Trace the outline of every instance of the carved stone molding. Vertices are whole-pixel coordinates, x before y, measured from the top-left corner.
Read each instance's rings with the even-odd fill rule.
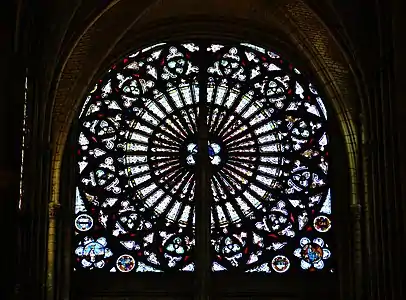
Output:
[[[51,203],[49,206],[49,217],[53,219],[53,218],[57,218],[57,217],[59,214],[61,210],[61,204],[57,203]]]
[[[359,204],[352,204],[350,207],[352,215],[353,221],[359,221],[361,218],[362,210],[362,206]]]

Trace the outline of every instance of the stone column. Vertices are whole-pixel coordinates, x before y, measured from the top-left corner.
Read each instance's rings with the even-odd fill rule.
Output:
[[[393,227],[392,238],[395,243],[394,263],[397,266],[392,277],[398,281],[394,286],[394,295],[392,299],[406,299],[406,277],[405,264],[400,263],[404,260],[404,254],[406,250],[405,242],[406,236],[406,163],[403,159],[406,154],[406,125],[405,121],[406,111],[406,96],[404,87],[406,80],[406,59],[405,55],[406,51],[405,36],[406,17],[405,19],[406,2],[402,0],[392,0],[392,14],[388,21],[392,28],[393,41],[390,45],[393,49],[393,84],[394,88],[393,93],[393,114],[392,118],[396,127],[396,133],[394,133],[396,144],[395,162],[393,166],[397,166],[398,169],[396,173],[398,177],[394,184],[396,184],[399,194],[393,205],[393,213],[391,217],[395,222]]]
[[[402,174],[405,164],[402,158],[406,154],[400,151],[404,143],[405,131],[404,121],[405,117],[404,84],[402,80],[404,69],[399,69],[402,61],[404,62],[404,53],[400,51],[404,37],[404,31],[400,27],[404,22],[404,11],[400,9],[401,1],[390,1],[380,0],[375,3],[377,19],[377,28],[379,32],[379,40],[375,42],[379,50],[378,60],[369,62],[374,66],[374,77],[371,81],[370,130],[371,141],[369,167],[370,180],[368,189],[371,218],[367,220],[367,224],[370,228],[371,238],[366,246],[371,254],[366,277],[370,277],[367,299],[387,300],[405,299],[404,288],[405,269],[404,264],[405,217],[404,188],[404,178]]]

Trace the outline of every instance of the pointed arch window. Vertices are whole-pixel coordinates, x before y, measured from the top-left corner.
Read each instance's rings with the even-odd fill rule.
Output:
[[[264,48],[245,43],[232,45],[195,43],[172,44],[160,43],[128,55],[109,70],[89,92],[79,116],[78,163],[75,210],[74,267],[75,271],[136,272],[193,272],[202,260],[197,253],[203,242],[207,244],[212,272],[232,271],[268,273],[329,272],[333,270],[331,193],[328,178],[328,149],[327,112],[321,96],[304,75],[281,56]]]

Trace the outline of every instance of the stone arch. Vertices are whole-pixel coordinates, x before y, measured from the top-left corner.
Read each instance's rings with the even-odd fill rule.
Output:
[[[56,246],[54,208],[60,205],[59,197],[62,159],[70,127],[86,91],[111,64],[130,49],[138,48],[157,40],[207,37],[207,36],[224,39],[247,39],[256,43],[271,46],[298,65],[311,70],[330,101],[340,125],[341,132],[344,136],[350,169],[351,195],[351,206],[356,207],[360,205],[359,194],[360,185],[358,179],[360,171],[359,152],[361,128],[357,127],[362,95],[352,69],[350,60],[329,30],[303,0],[275,1],[268,3],[259,0],[243,1],[186,1],[182,0],[168,1],[151,1],[147,4],[142,4],[129,0],[118,0],[110,3],[89,25],[71,47],[69,53],[63,61],[61,69],[54,77],[55,90],[51,96],[51,131],[52,157],[48,244],[48,277],[47,284],[50,300],[53,296],[53,288]],[[355,255],[360,256],[359,246]],[[359,259],[357,270],[361,268]]]

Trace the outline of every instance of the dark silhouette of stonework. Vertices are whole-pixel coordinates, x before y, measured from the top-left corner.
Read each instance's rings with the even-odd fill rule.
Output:
[[[332,114],[330,129],[332,139],[330,183],[333,191],[337,232],[337,272],[332,280],[319,276],[303,279],[292,277],[268,278],[264,276],[200,276],[198,280],[209,283],[211,299],[310,299],[317,298],[340,299],[405,299],[406,203],[406,164],[403,158],[406,152],[406,109],[404,91],[406,62],[404,54],[405,2],[400,0],[272,0],[212,0],[174,1],[94,0],[50,1],[10,0],[0,4],[1,71],[0,108],[0,197],[2,228],[2,299],[207,299],[192,276],[156,276],[141,273],[131,277],[75,274],[71,272],[71,231],[75,178],[74,153],[76,117],[89,87],[116,61],[129,51],[160,41],[208,40],[222,42],[247,41],[275,49],[300,69],[305,71],[323,92]],[[28,79],[27,111],[22,205],[19,209],[21,150],[25,79],[27,73]]]

